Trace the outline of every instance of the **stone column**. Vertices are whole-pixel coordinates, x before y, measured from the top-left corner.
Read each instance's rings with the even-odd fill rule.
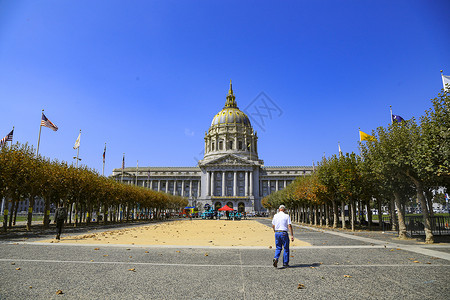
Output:
[[[250,196],[253,196],[253,171],[251,171],[250,173],[249,171],[250,181],[250,189],[249,187],[250,191]]]
[[[286,188],[286,185],[287,181],[285,179],[284,181],[284,188]]]
[[[226,185],[225,171],[223,171],[222,174],[222,197],[226,195],[225,189]]]
[[[213,171],[211,171],[211,196],[214,196],[214,189],[215,189],[214,185],[215,177],[214,179],[215,172]]]
[[[207,186],[207,190],[206,192],[207,196],[211,196],[211,180],[210,171],[207,171],[206,174]]]
[[[185,188],[185,180],[182,180],[182,192],[181,190],[182,195],[180,196],[184,197],[185,193],[184,194]]]
[[[188,194],[189,198],[191,198],[193,197],[192,186],[192,179],[190,179],[189,190],[189,196]]]
[[[276,183],[276,191],[279,191],[279,181],[277,178]]]
[[[173,195],[176,195],[176,182],[178,181],[174,180],[173,181]]]
[[[233,186],[233,196],[235,196],[236,198],[237,194],[237,171],[234,171]]]
[[[249,172],[245,171],[245,196],[248,196],[248,173]]]
[[[198,180],[197,195],[197,197],[198,199],[201,195],[201,188],[200,190],[201,186],[201,180]]]
[[[166,180],[165,192],[168,193],[168,180]]]

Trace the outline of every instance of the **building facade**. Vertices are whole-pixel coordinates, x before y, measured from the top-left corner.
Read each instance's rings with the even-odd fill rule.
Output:
[[[266,212],[261,203],[261,199],[273,192],[283,189],[297,177],[311,174],[312,166],[284,166],[278,167],[264,166],[264,162],[258,156],[258,137],[252,126],[247,115],[238,108],[231,82],[224,108],[214,116],[210,126],[204,137],[204,158],[198,162],[198,167],[147,167],[114,169],[111,177],[129,184],[134,184],[175,195],[180,195],[189,199],[190,206],[195,206],[201,209],[208,205],[217,209],[227,204],[228,206],[241,212]]]

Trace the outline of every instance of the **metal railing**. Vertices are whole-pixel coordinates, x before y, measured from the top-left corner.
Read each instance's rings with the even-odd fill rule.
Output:
[[[433,235],[450,235],[450,216],[434,216],[430,217],[431,221],[431,228]],[[405,216],[405,223],[407,232],[410,236],[419,235],[425,235],[424,225],[424,221],[422,216]]]

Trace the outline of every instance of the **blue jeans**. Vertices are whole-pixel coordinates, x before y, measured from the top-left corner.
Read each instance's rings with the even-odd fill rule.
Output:
[[[289,263],[289,246],[290,242],[288,233],[286,232],[275,232],[275,239],[276,247],[275,256],[274,258],[278,260],[281,254],[282,248],[284,248],[283,259],[283,265],[288,265]]]

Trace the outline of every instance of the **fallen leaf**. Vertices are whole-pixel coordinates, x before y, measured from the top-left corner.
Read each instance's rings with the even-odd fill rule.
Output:
[[[21,270],[21,268],[16,268],[16,270]]]
[[[11,265],[15,265],[15,262],[12,262]]]
[[[94,262],[94,260],[90,260],[90,262]]]
[[[180,253],[180,251],[175,251],[178,253]]]
[[[269,249],[272,249],[272,246],[269,246]]]
[[[129,256],[129,258],[132,258],[132,256]]]
[[[344,275],[345,278],[352,278],[352,276],[350,275]]]
[[[56,293],[58,295],[64,294],[62,290],[57,290]]]
[[[207,254],[206,252],[204,256],[208,256],[208,252]]]
[[[107,255],[102,255],[105,257],[110,256],[106,254]]]
[[[421,263],[419,261],[415,260],[415,261],[412,262],[416,263]]]
[[[145,253],[149,253],[149,251],[145,251]]]
[[[431,262],[426,262],[426,264],[431,264]]]
[[[99,248],[95,248],[94,250],[101,250]]]
[[[297,289],[304,289],[305,287],[305,285],[300,283],[299,282]]]
[[[29,286],[30,290],[32,287],[33,286]]]
[[[401,248],[396,248],[396,250],[401,250]]]
[[[391,251],[391,252],[395,250],[393,249],[388,250]]]
[[[132,269],[128,269],[128,271],[136,272],[135,268],[130,268]]]

